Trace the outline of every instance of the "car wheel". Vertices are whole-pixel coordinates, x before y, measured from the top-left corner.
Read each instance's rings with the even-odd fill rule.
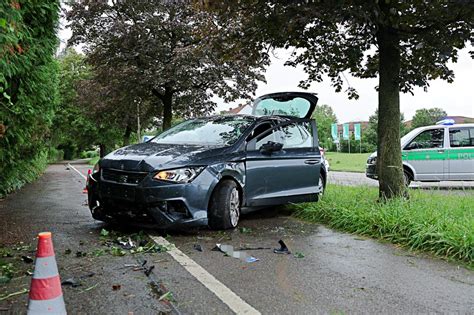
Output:
[[[318,195],[319,199],[323,196],[325,188],[325,184],[323,175],[321,172],[319,177],[318,184],[318,191],[319,191]]]
[[[409,172],[404,171],[403,175],[404,183],[405,187],[409,187],[409,186],[411,182],[411,178],[410,174],[407,173]]]
[[[234,228],[237,226],[240,216],[240,199],[237,184],[232,180],[223,180],[215,189],[212,195],[210,205],[208,212],[208,223],[211,229],[227,229]]]

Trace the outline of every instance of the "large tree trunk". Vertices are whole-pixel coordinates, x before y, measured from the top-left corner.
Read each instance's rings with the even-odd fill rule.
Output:
[[[132,129],[129,123],[128,122],[123,136],[123,146],[126,146],[130,144],[130,138],[132,130]]]
[[[172,119],[172,94],[169,94],[165,93],[165,95],[162,99],[163,105],[163,124],[162,126],[163,132],[171,127]]]
[[[152,93],[156,96],[161,100],[163,106],[162,115],[163,119],[162,130],[164,131],[170,128],[171,126],[173,116],[172,115],[172,103],[174,90],[169,86],[165,86],[164,93],[160,92],[156,89],[152,89]]]
[[[391,28],[380,25],[377,34],[377,40],[379,48],[379,89],[378,94],[379,98],[378,117],[378,145],[377,162],[379,181],[379,198],[384,199],[404,195],[406,191],[403,180],[403,171],[401,154],[400,133],[400,111],[399,88],[400,59],[399,40],[398,34]]]

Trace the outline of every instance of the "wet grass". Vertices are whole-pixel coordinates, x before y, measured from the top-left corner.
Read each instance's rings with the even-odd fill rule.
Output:
[[[350,153],[326,152],[326,157],[330,164],[330,169],[333,171],[361,172],[365,172],[366,164],[367,159],[370,153]]]
[[[323,223],[337,229],[385,240],[408,247],[412,250],[426,251],[438,256],[465,262],[470,268],[474,268],[474,194],[468,195],[444,195],[421,191],[410,191],[410,200],[395,199],[384,203],[377,202],[378,194],[377,188],[361,187],[346,187],[331,184],[320,202],[296,206],[295,216],[313,222]]]
[[[96,156],[98,157],[92,157],[88,162],[89,165],[94,165],[99,161],[100,157]]]

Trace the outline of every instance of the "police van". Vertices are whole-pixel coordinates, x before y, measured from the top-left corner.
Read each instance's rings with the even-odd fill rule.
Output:
[[[474,181],[474,124],[454,124],[453,120],[448,119],[439,122],[435,125],[416,128],[401,138],[402,156],[405,183],[408,187],[411,181],[424,181],[428,182],[443,181]],[[378,179],[376,168],[377,154],[374,152],[368,157],[366,168],[366,176],[373,179]]]

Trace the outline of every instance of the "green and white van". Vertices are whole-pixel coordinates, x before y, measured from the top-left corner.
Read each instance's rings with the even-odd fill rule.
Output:
[[[407,185],[412,181],[474,181],[474,124],[453,124],[449,121],[442,121],[437,125],[420,127],[413,130],[401,138],[402,154],[405,182]],[[375,152],[368,157],[366,171],[366,176],[373,179],[377,179],[376,166],[377,156]]]

